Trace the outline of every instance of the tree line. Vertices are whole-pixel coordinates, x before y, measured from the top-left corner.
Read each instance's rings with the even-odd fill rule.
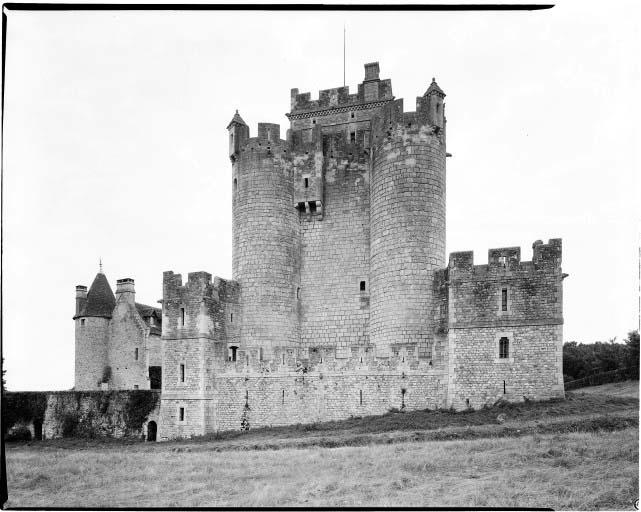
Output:
[[[621,370],[631,368],[631,375],[637,379],[639,375],[639,342],[640,336],[638,331],[631,331],[623,343],[617,343],[614,339],[607,342],[599,342],[588,344],[578,343],[574,341],[564,343],[563,350],[563,365],[564,381],[566,382],[613,370]]]

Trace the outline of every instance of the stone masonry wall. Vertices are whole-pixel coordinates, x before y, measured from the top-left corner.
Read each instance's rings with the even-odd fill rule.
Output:
[[[152,421],[159,422],[159,392],[150,390],[142,391],[69,391],[47,392],[7,392],[7,404],[3,404],[3,417],[18,418],[28,426],[34,435],[34,423],[39,422],[42,428],[42,438],[47,439],[66,437],[140,437],[146,435],[148,422]],[[27,402],[43,404],[39,410],[24,411],[20,410],[5,410],[4,407],[15,407]]]
[[[490,249],[487,265],[474,265],[472,252],[451,253],[449,267],[442,276],[449,293],[449,401],[456,409],[468,406],[478,407],[501,398],[509,400],[541,399],[564,395],[562,367],[562,281],[565,276],[561,269],[561,239],[551,239],[546,245],[539,241],[533,244],[534,253],[532,261],[520,262],[520,247]],[[501,337],[508,341],[508,357],[500,357],[499,350]]]
[[[391,409],[406,410],[435,409],[444,407],[446,402],[447,378],[444,372],[414,360],[401,364],[399,359],[390,365],[379,366],[369,356],[360,363],[360,358],[345,360],[327,360],[304,373],[288,365],[226,365],[210,378],[211,388],[200,399],[187,394],[169,399],[163,393],[161,440],[202,434],[211,431],[250,429],[262,427],[347,419],[352,416],[383,414]],[[180,407],[184,408],[184,421],[177,421]]]
[[[108,351],[109,319],[101,317],[87,317],[75,319],[75,380],[74,389],[79,390],[100,390],[100,382],[103,376],[104,367],[108,365],[107,355]]]
[[[381,119],[376,124],[371,183],[371,288],[370,337],[379,355],[385,355],[394,343],[418,343],[420,357],[430,357],[437,327],[432,320],[434,272],[444,266],[445,256],[445,140],[437,131],[416,114],[403,114],[401,100],[388,104]]]
[[[110,323],[110,328],[108,356],[108,362],[111,367],[112,377],[109,384],[112,389],[149,389],[150,385],[148,373],[148,361],[147,354],[149,329],[136,308],[133,293],[125,293],[116,295],[116,305],[112,313],[112,319]]]
[[[517,327],[453,329],[449,332],[453,349],[450,376],[454,384],[454,391],[449,398],[450,405],[457,409],[469,407],[479,408],[485,405],[491,405],[500,399],[511,401],[520,401],[526,398],[532,400],[540,400],[564,396],[563,379],[560,369],[562,364],[562,325],[531,325]],[[499,340],[501,336],[509,336],[510,359],[499,359]]]
[[[322,217],[300,211],[301,260],[299,305],[301,328],[301,342],[305,345],[335,345],[338,357],[347,357],[350,346],[365,345],[369,342],[369,170],[368,155],[363,153],[362,145],[345,143],[346,135],[342,133],[333,137],[325,135],[323,139],[324,196]],[[300,166],[295,166],[295,180],[300,181]],[[361,290],[361,282],[365,282],[365,289]]]
[[[232,273],[240,288],[240,343],[243,348],[263,347],[266,358],[277,346],[298,344],[300,337],[296,293],[300,260],[300,243],[298,214],[293,206],[294,188],[291,169],[287,160],[287,148],[284,141],[258,137],[249,139],[235,158],[232,171],[233,247]],[[259,135],[267,133],[259,127]]]

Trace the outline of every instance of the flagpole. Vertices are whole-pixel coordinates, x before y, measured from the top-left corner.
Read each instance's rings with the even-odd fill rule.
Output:
[[[345,65],[346,59],[346,49],[345,51],[346,45],[346,34],[345,23],[344,25],[343,52],[343,61],[344,65],[343,68],[343,87],[345,87],[345,71],[346,63]]]

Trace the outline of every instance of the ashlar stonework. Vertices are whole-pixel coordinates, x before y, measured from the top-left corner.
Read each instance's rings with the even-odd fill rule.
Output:
[[[399,410],[482,407],[502,399],[511,401],[562,397],[562,298],[561,239],[534,242],[532,261],[521,261],[520,248],[490,249],[487,265],[474,265],[472,252],[452,253],[446,266],[446,141],[445,94],[434,79],[411,112],[404,112],[403,100],[393,97],[391,81],[379,79],[379,63],[365,64],[365,78],[353,95],[347,86],[320,91],[317,101],[292,88],[289,127],[284,140],[278,124],[259,123],[256,138],[237,111],[228,127],[233,226],[233,279],[212,278],[207,272],[191,272],[186,280],[170,271],[163,274],[162,341],[156,345],[143,318],[140,322],[132,295],[124,282],[112,304],[101,283],[102,299],[108,303],[99,314],[82,316],[82,301],[75,322],[85,319],[84,334],[77,334],[76,385],[94,389],[104,365],[111,365],[114,386],[126,388],[145,379],[152,361],[162,361],[162,388],[157,439],[163,440],[225,430],[326,421]],[[130,356],[135,345],[147,348],[139,365]]]

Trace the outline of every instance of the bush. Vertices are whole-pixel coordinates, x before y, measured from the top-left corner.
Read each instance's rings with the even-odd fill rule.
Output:
[[[5,437],[5,441],[9,442],[24,441],[29,441],[33,438],[29,429],[26,425],[19,425],[9,431]]]

